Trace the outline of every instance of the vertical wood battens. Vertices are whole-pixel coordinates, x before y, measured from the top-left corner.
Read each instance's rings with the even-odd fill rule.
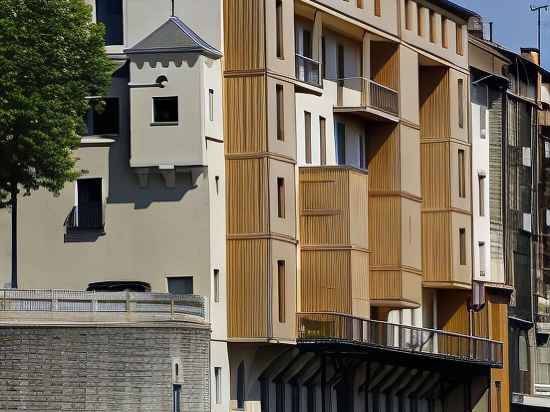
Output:
[[[253,240],[229,240],[227,245],[228,265],[228,296],[231,303],[228,307],[228,315],[229,319],[228,332],[230,337],[267,337],[268,305],[268,239],[255,239]]]
[[[226,160],[226,167],[227,185],[231,189],[227,191],[227,228],[228,234],[262,233],[266,233],[268,229],[267,186],[267,159],[245,159],[243,160]]]
[[[240,71],[265,69],[265,16],[264,1],[256,0],[224,0],[224,28],[225,49],[224,62],[226,71]]]
[[[373,126],[369,131],[368,151],[369,163],[369,189],[372,191],[376,190],[383,191],[401,191],[401,170],[400,147],[400,131],[398,126]]]
[[[368,182],[366,174],[349,168],[323,167],[300,168],[300,223],[301,243],[304,247],[301,252],[301,310],[306,311],[334,311],[362,316],[369,316],[370,312],[368,285],[369,258],[366,250],[368,246]]]
[[[449,193],[450,189],[450,143],[443,143],[421,144],[421,176],[422,198],[422,207],[424,210],[435,209],[446,209],[450,208],[450,197]]]
[[[269,180],[268,159],[260,155],[267,151],[267,91],[265,33],[265,2],[257,0],[224,0],[225,53],[224,58],[224,127],[226,140],[227,230],[229,237],[227,241],[228,313],[229,318],[228,333],[231,338],[267,338],[270,332],[270,278],[271,268],[270,239],[258,238],[269,233]],[[232,235],[244,235],[247,239],[234,239]],[[251,155],[258,158],[244,158],[237,155]]]
[[[352,314],[352,297],[351,292],[352,286],[350,272],[351,274],[351,251],[347,250],[302,250],[301,257],[301,305],[302,311],[331,311]]]
[[[420,117],[421,139],[435,139],[450,138],[450,107],[454,107],[450,101],[449,71],[447,68],[433,67],[421,67],[420,74]]]
[[[267,151],[267,116],[266,85],[267,81],[265,75],[257,75],[241,77],[231,77],[225,79],[225,111],[224,116],[225,120],[226,154],[259,153]]]
[[[451,282],[451,255],[452,251],[451,234],[451,216],[450,212],[438,213],[422,213],[422,252],[424,275],[424,281],[429,282]]]
[[[378,83],[391,88],[399,92],[399,46],[393,43],[378,41],[373,41],[371,44],[371,65],[372,79]]]

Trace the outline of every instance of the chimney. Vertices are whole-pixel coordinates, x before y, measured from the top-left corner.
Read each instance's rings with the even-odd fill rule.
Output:
[[[540,65],[540,52],[538,48],[521,48],[521,56],[526,59],[538,65]]]
[[[473,36],[484,40],[483,20],[484,19],[480,16],[472,16],[468,21],[468,32]]]

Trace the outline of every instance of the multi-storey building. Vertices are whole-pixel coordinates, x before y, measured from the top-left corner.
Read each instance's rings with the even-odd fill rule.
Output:
[[[75,154],[78,159],[77,167],[86,171],[76,182],[65,185],[58,197],[41,190],[20,201],[19,226],[19,288],[26,289],[116,290],[128,288],[176,294],[194,294],[207,297],[207,309],[212,330],[210,348],[210,373],[212,410],[228,410],[228,393],[220,384],[229,381],[226,338],[225,249],[225,200],[224,139],[222,109],[222,3],[215,0],[201,1],[201,8],[192,0],[158,0],[86,0],[93,7],[93,18],[106,26],[106,53],[118,64],[107,96],[90,96],[90,102],[103,101],[102,110],[91,109],[86,120],[87,129]],[[9,257],[9,226],[3,210],[1,228],[3,256]],[[7,282],[10,277],[10,258],[1,259],[0,274]],[[196,389],[190,379],[187,390]]]
[[[539,66],[538,49],[522,49],[521,55],[483,38],[481,22],[475,20],[470,38],[470,60],[472,80],[472,118],[473,168],[474,204],[474,225],[476,229],[473,247],[478,249],[473,277],[485,284],[487,302],[498,293],[503,298],[507,291],[511,292],[508,314],[509,324],[509,339],[503,334],[503,340],[509,340],[510,388],[513,410],[549,406],[548,398],[540,397],[548,389],[548,331],[545,331],[544,262],[546,225],[543,220],[547,206],[544,197],[546,184],[545,175],[545,143],[543,122],[547,105],[544,86],[549,74]],[[485,214],[486,204],[489,208]]]
[[[489,370],[503,365],[501,343],[473,336],[479,329],[480,335],[506,342],[503,330],[488,330],[488,308],[478,313],[481,287],[472,288],[472,232],[471,145],[469,131],[469,72],[466,22],[474,14],[447,1],[226,0],[224,10],[224,57],[227,208],[228,337],[231,374],[231,407],[248,410],[406,410],[469,410],[476,405],[507,405],[507,368],[498,375]],[[506,300],[494,299],[489,306],[495,323],[506,321]]]

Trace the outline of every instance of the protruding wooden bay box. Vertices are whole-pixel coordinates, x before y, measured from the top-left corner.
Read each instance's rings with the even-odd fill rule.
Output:
[[[366,317],[370,315],[369,295],[368,244],[368,180],[366,171],[344,166],[300,167],[300,192],[299,196],[300,216],[301,274],[300,286],[301,311],[329,311],[345,313]]]

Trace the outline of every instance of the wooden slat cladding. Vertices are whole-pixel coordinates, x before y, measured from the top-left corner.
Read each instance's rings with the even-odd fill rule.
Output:
[[[368,179],[366,174],[354,172],[350,172],[349,179],[349,200],[350,206],[349,210],[350,218],[350,244],[364,248],[368,248],[368,240],[369,236],[368,229]]]
[[[509,397],[510,368],[509,359],[508,315],[508,298],[498,293],[487,292],[487,298],[488,302],[486,306],[490,322],[490,331],[489,338],[499,341],[503,343],[503,369],[491,369],[491,410],[499,410],[498,405],[507,405],[506,401]],[[501,399],[497,398],[496,386],[498,381],[501,386]],[[508,408],[503,408],[503,411],[508,411]]]
[[[252,234],[267,233],[269,221],[268,210],[267,177],[267,159],[250,159],[226,160],[226,181],[228,189],[227,194],[227,231],[229,235],[236,234]]]
[[[435,139],[450,138],[450,109],[451,105],[450,98],[449,72],[447,68],[433,67],[422,66],[420,69],[420,115],[421,139]]]
[[[400,178],[401,174],[400,169],[401,164],[400,157],[400,147],[399,143],[400,135],[399,126],[391,125],[383,125],[379,126],[369,126],[368,152],[369,162],[369,189],[381,191],[399,191],[401,184]]]
[[[309,311],[331,311],[352,314],[352,291],[351,260],[351,250],[302,250],[301,255],[301,310],[306,312]]]
[[[452,244],[451,239],[451,216],[450,212],[435,212],[431,213],[422,213],[422,247],[424,278],[424,282],[451,282],[451,248]]]
[[[402,274],[400,270],[385,270],[381,271],[377,270],[371,270],[370,277],[370,296],[371,300],[398,300],[403,296],[402,283]]]
[[[370,313],[368,275],[369,267],[368,248],[368,181],[366,173],[349,167],[300,167],[300,224],[302,249],[301,254],[301,310],[306,311],[334,311],[368,317]]]
[[[366,249],[368,245],[368,182],[366,173],[343,167],[307,167],[300,169],[300,223],[301,241],[303,245],[324,245],[355,246]]]
[[[370,276],[370,298],[372,306],[380,306],[400,308],[418,307],[422,301],[422,276],[405,270],[387,270],[371,269]]]
[[[267,151],[267,132],[266,119],[267,115],[266,88],[266,75],[256,75],[255,76],[235,77],[226,78],[224,94],[225,102],[224,114],[226,143],[226,154],[261,153]]]
[[[227,277],[228,284],[227,288],[228,294],[228,316],[229,320],[228,333],[230,337],[265,337],[267,334],[268,276],[269,265],[268,260],[268,239],[246,240],[228,240],[227,245]]]
[[[225,48],[224,63],[226,71],[240,71],[261,69],[265,68],[265,17],[264,0],[224,0],[224,26],[226,29],[224,33]]]
[[[451,207],[450,192],[450,143],[439,143],[421,144],[421,176],[422,198],[422,206],[424,210],[429,209],[447,209]]]
[[[369,269],[369,254],[362,251],[351,251],[352,293],[352,312],[354,316],[370,318]]]
[[[371,71],[373,80],[378,83],[391,88],[397,91],[399,90],[399,45],[388,42],[376,41],[371,42]]]
[[[369,197],[369,213],[371,217],[369,227],[369,242],[371,253],[371,265],[376,266],[399,266],[401,263],[401,199],[398,197]]]
[[[445,331],[468,335],[470,328],[470,322],[467,304],[470,296],[470,292],[459,291],[455,290],[440,290],[437,297],[438,305],[438,328]],[[464,346],[457,342],[449,342],[444,337],[440,337],[438,342],[439,348],[450,353],[458,354],[467,353],[470,349],[467,343]]]

